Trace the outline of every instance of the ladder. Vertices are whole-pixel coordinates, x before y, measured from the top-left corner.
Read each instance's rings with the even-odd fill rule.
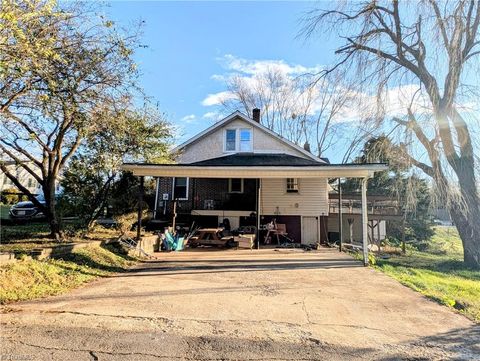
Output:
[[[135,240],[131,238],[124,238],[120,237],[118,240],[119,243],[133,250],[137,250],[139,253],[145,257],[149,258],[153,258],[153,256],[152,256],[146,252],[138,245],[138,241]]]

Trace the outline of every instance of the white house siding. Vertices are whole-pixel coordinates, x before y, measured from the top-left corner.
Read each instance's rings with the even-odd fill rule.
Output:
[[[280,215],[327,216],[329,211],[327,186],[328,182],[328,178],[304,178],[299,180],[299,193],[286,193],[286,179],[262,179],[261,204],[261,213],[271,215]]]
[[[232,154],[232,152],[224,152],[224,133],[225,129],[234,128],[252,128],[253,143],[253,151],[260,153],[282,153],[296,156],[306,158],[304,154],[290,146],[275,138],[261,129],[251,127],[251,125],[238,117],[222,127],[217,129],[209,135],[199,139],[182,150],[177,159],[177,163],[190,163],[215,158]]]
[[[7,167],[8,171],[15,176],[20,183],[32,193],[39,193],[39,185],[35,178],[22,167],[14,164],[8,164]],[[18,189],[9,178],[0,170],[0,192],[9,189]],[[29,161],[29,165],[31,169],[38,174],[40,174],[40,170]]]

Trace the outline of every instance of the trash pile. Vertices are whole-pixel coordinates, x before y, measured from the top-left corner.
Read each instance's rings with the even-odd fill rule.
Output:
[[[161,246],[161,251],[181,251],[185,249],[187,245],[191,248],[195,248],[199,246],[212,246],[230,248],[242,248],[253,249],[255,242],[255,237],[256,227],[241,227],[233,231],[228,230],[224,227],[210,228],[195,228],[193,223],[189,230],[177,227],[174,232],[173,227],[168,227],[164,232],[160,234]]]
[[[160,234],[161,244],[161,250],[164,251],[180,251],[184,249],[184,245],[185,237],[181,236],[178,232],[174,233],[173,233],[168,229],[166,229],[164,233]]]

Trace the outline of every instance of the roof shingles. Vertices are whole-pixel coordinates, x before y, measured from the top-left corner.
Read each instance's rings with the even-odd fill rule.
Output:
[[[324,166],[328,164],[308,159],[281,153],[238,153],[230,155],[191,163],[189,164],[193,166],[243,166],[247,167],[252,166]]]

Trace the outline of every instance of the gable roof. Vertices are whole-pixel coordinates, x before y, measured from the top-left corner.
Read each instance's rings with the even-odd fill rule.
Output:
[[[172,152],[177,152],[189,145],[206,136],[212,133],[212,132],[225,125],[237,118],[240,118],[254,127],[266,133],[280,141],[286,145],[298,151],[314,161],[322,163],[326,163],[324,160],[316,156],[290,141],[284,138],[278,134],[249,117],[238,110],[233,113],[219,121],[203,131],[173,149]]]
[[[242,166],[246,167],[259,166],[324,166],[327,164],[320,162],[283,153],[238,153],[230,155],[191,163],[192,166]]]

